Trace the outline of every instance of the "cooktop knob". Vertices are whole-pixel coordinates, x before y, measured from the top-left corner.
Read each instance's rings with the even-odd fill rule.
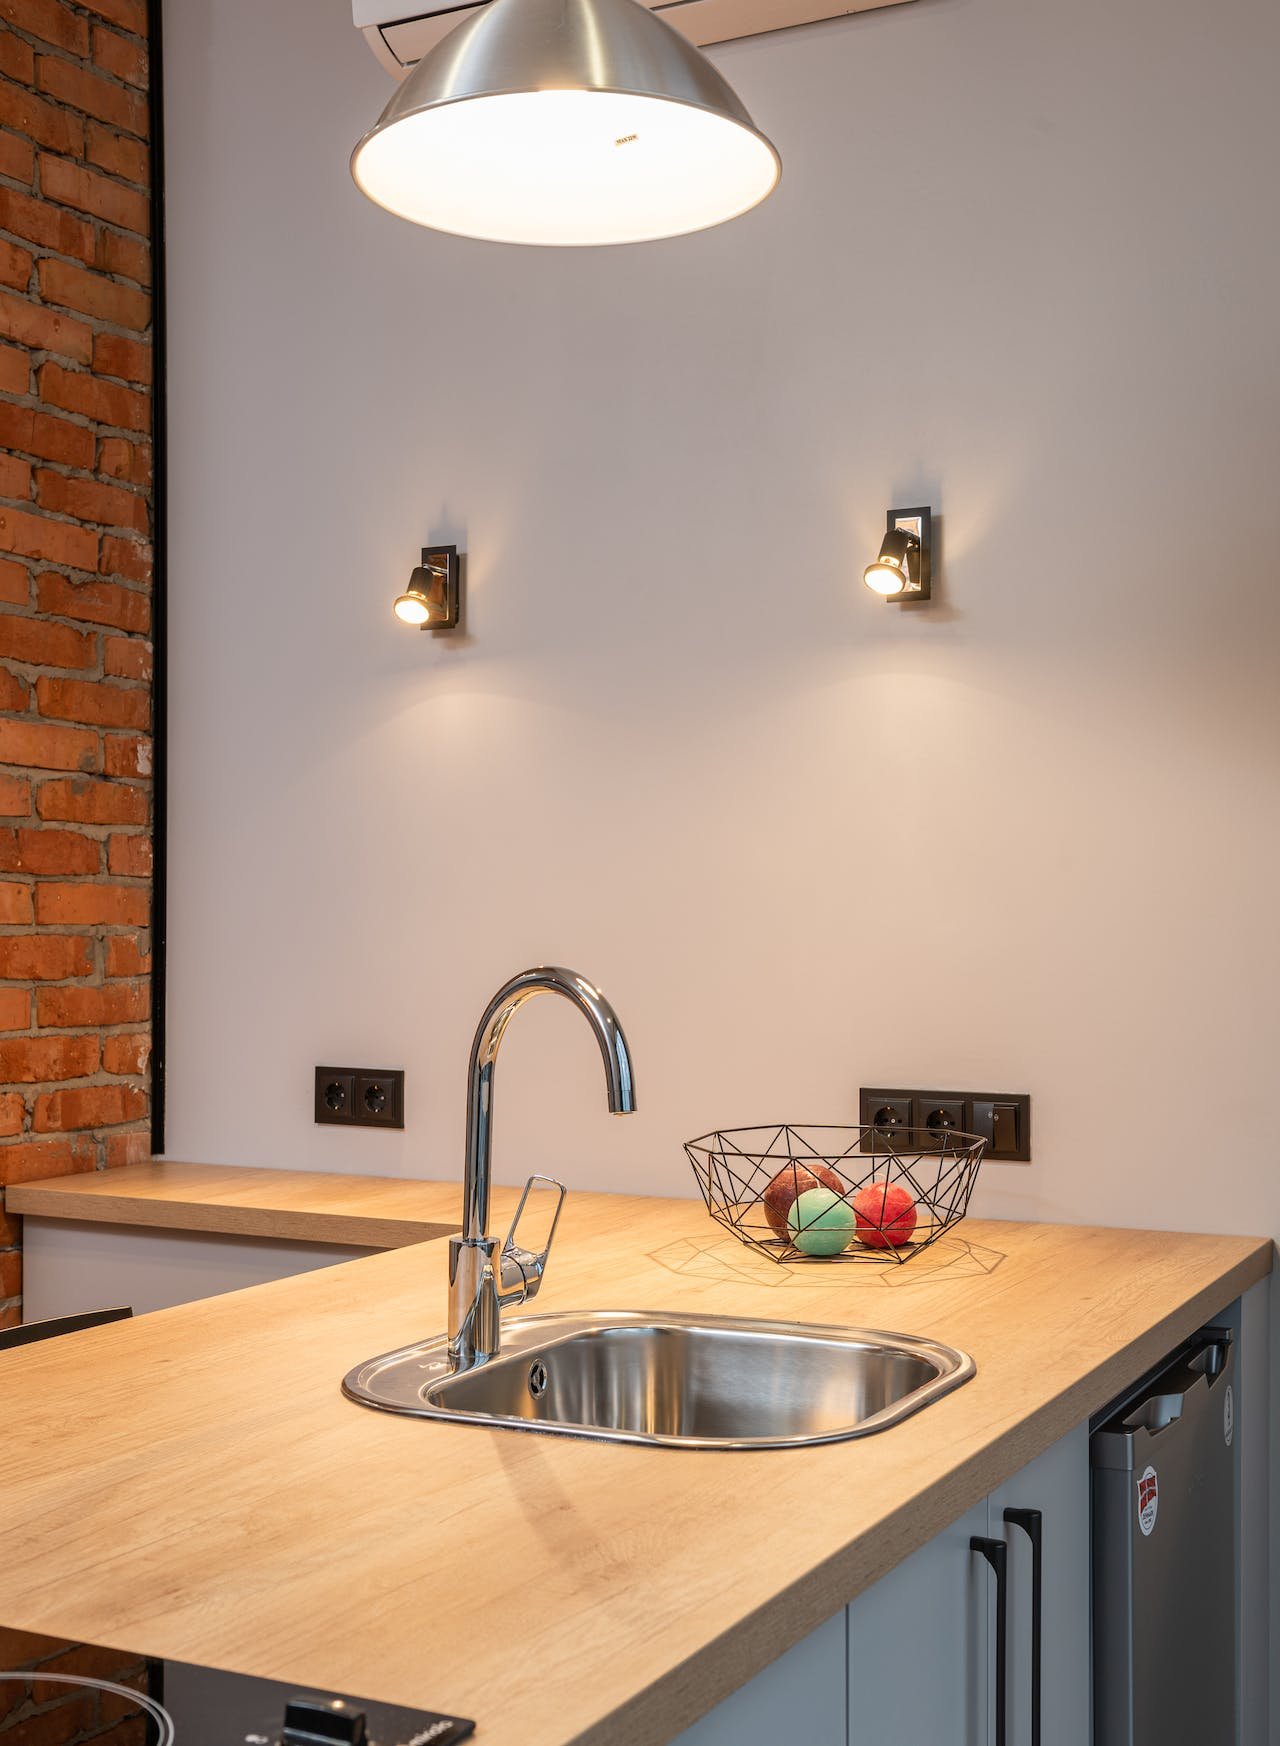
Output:
[[[296,1697],[286,1704],[281,1746],[349,1746],[366,1746],[366,1714],[343,1699],[330,1700]]]

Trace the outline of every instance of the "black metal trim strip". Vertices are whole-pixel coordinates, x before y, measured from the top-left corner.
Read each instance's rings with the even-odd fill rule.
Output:
[[[153,481],[152,497],[153,785],[152,831],[153,839],[151,1016],[151,1152],[157,1156],[164,1153],[167,1105],[167,931],[168,855],[167,851],[168,709],[167,585],[168,557],[167,478],[167,356],[164,147],[163,0],[148,0],[151,255],[152,259],[152,338],[153,372],[152,407]]]

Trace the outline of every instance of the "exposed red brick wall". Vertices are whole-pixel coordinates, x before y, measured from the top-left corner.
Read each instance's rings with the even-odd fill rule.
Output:
[[[146,1718],[127,1697],[90,1688],[69,1687],[50,1677],[75,1675],[105,1679],[139,1692],[149,1692],[149,1670],[144,1660],[123,1652],[0,1628],[0,1672],[26,1672],[25,1680],[0,1680],[0,1746],[142,1746],[146,1744]],[[26,6],[34,0],[13,0]]]
[[[147,1156],[151,865],[151,382],[147,14],[144,0],[0,0],[0,1186]],[[0,1204],[0,1328],[20,1319],[20,1229]]]

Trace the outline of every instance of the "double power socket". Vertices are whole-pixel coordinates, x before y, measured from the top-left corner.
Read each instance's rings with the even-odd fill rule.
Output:
[[[404,1125],[404,1071],[317,1066],[315,1070],[314,1119],[318,1123],[403,1129]]]

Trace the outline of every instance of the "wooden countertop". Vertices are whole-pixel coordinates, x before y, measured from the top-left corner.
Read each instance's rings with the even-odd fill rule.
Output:
[[[370,1412],[340,1397],[339,1378],[356,1362],[441,1328],[447,1247],[441,1242],[390,1252],[6,1354],[0,1361],[0,1421],[5,1425],[4,1556],[0,1561],[0,1619],[7,1625],[472,1716],[483,1740],[507,1746],[657,1746],[686,1726],[1099,1406],[1271,1268],[1269,1241],[972,1221],[905,1269],[779,1268],[716,1230],[696,1203],[571,1194],[539,1308],[671,1308],[879,1326],[934,1336],[974,1355],[978,1376],[921,1413],[876,1437],[798,1451],[717,1453],[648,1449],[428,1422]]]
[[[461,1179],[444,1182],[155,1161],[94,1172],[38,1180],[10,1187],[5,1196],[9,1212],[50,1218],[385,1249],[431,1240],[461,1228]]]

